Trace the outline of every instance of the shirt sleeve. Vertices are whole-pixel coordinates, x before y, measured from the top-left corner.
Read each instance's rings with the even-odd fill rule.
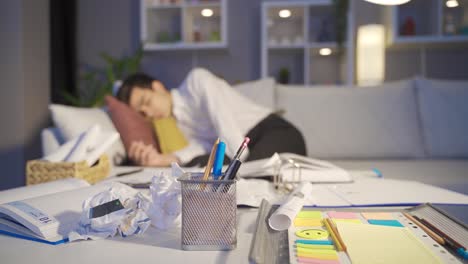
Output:
[[[237,97],[242,96],[236,91],[225,81],[215,76],[207,70],[199,69],[195,69],[190,74],[187,84],[194,96],[201,96],[200,100],[206,107],[207,114],[213,127],[222,141],[226,142],[226,155],[231,158],[233,158],[245,136],[236,122],[234,107],[230,102],[231,99],[233,101],[244,100]],[[244,152],[242,157],[247,157],[249,152],[247,148]]]
[[[202,145],[198,141],[194,140],[189,140],[189,145],[182,149],[174,152],[173,154],[178,158],[181,163],[181,164],[185,164],[189,162],[194,158],[201,155],[205,154],[205,151]]]

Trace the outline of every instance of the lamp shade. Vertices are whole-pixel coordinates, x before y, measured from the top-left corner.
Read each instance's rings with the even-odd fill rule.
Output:
[[[366,0],[364,1],[370,2],[375,4],[386,5],[398,5],[406,3],[410,1],[411,0]]]
[[[383,25],[371,24],[359,27],[357,38],[357,50],[356,54],[357,58],[357,79],[358,85],[362,86],[377,85],[383,82],[385,71],[385,29]]]

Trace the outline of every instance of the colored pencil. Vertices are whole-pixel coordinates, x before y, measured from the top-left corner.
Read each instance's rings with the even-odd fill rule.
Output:
[[[455,247],[455,250],[459,248],[461,248],[464,250],[466,250],[466,248],[462,245],[456,241],[436,227],[426,220],[424,219],[420,219],[420,222],[430,229],[432,231],[442,237],[442,238],[448,246]]]
[[[404,216],[406,217],[415,224],[421,228],[425,232],[433,239],[438,243],[443,245],[445,243],[444,239],[431,230],[426,226],[422,223],[420,222],[414,217],[407,213],[403,213]]]
[[[343,241],[339,235],[338,231],[334,225],[331,221],[330,218],[325,218],[324,221],[324,223],[329,232],[332,237],[333,241],[336,243],[337,249],[338,251],[342,251],[346,252],[346,247]]]
[[[204,174],[202,179],[204,180],[208,180],[213,164],[217,147],[220,141],[219,137],[215,142],[211,150],[210,156],[209,157],[208,162],[205,169]]]

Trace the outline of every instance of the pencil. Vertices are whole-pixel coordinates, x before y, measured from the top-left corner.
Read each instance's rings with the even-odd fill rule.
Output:
[[[420,222],[430,229],[432,231],[440,236],[444,240],[445,244],[446,244],[455,248],[455,250],[459,248],[461,248],[464,250],[466,250],[466,248],[462,245],[443,232],[425,219],[420,219]]]
[[[445,242],[444,239],[431,230],[426,226],[420,222],[415,218],[408,213],[403,213],[403,215],[409,219],[411,221],[422,229],[433,239],[438,243],[442,245],[446,243]]]
[[[216,151],[217,147],[218,143],[219,145],[220,140],[218,137],[214,144],[211,150],[211,152],[205,169],[204,174],[202,179],[204,180],[208,180],[209,175],[212,168]]]
[[[336,243],[337,249],[338,251],[342,251],[346,252],[346,247],[339,234],[338,231],[334,225],[331,221],[330,218],[325,218],[324,221],[324,223],[329,232],[332,237],[333,241]]]

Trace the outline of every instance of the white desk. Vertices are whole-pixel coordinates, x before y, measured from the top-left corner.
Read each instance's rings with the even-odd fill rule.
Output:
[[[151,227],[143,235],[125,238],[117,238],[94,241],[84,241],[68,243],[54,246],[36,242],[0,235],[0,263],[4,264],[33,263],[65,263],[69,264],[98,263],[110,263],[114,264],[121,263],[130,264],[153,263],[201,263],[205,264],[214,263],[248,263],[248,256],[252,237],[255,230],[256,209],[238,209],[238,222],[237,249],[230,251],[185,251],[180,249],[180,229],[174,229],[164,232]]]
[[[251,242],[255,229],[255,222],[257,214],[257,209],[238,209],[238,217],[237,248],[231,251],[184,251],[180,249],[180,229],[175,228],[165,232],[157,230],[151,226],[143,235],[125,238],[117,237],[117,238],[94,241],[83,241],[63,244],[54,246],[36,242],[0,235],[0,264],[21,263],[96,263],[122,263],[129,264],[152,263],[201,263],[205,264],[212,263],[248,263],[248,256]],[[129,175],[116,180],[128,180],[133,177]],[[143,177],[138,180],[149,179],[148,177]],[[461,213],[466,214],[466,210]]]

